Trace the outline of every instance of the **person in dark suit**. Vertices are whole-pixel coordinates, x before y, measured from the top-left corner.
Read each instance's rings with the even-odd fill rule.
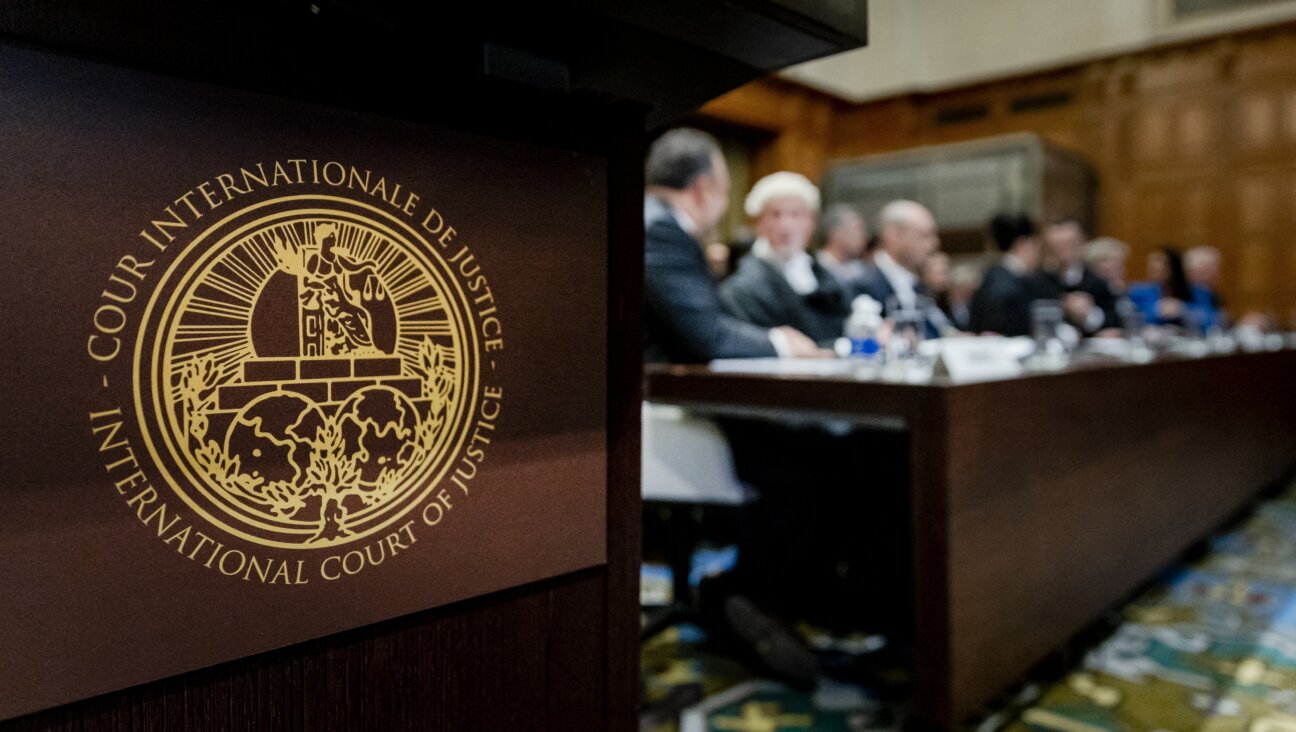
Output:
[[[721,358],[815,355],[819,352],[813,341],[792,327],[764,328],[742,321],[724,312],[702,250],[702,242],[723,216],[728,205],[729,179],[727,167],[715,139],[698,130],[678,129],[666,133],[652,145],[646,165],[645,231],[645,360],[652,362],[699,363]]]
[[[1129,246],[1123,242],[1110,237],[1100,237],[1087,243],[1084,248],[1084,256],[1085,262],[1090,271],[1102,278],[1118,301],[1127,295],[1126,268],[1129,253]]]
[[[1031,330],[1030,303],[1042,297],[1038,280],[1033,274],[1039,262],[1040,248],[1035,226],[1027,216],[1019,214],[999,214],[992,219],[989,226],[990,237],[1001,254],[999,261],[987,270],[980,286],[973,298],[970,310],[970,329],[977,333],[995,333],[1007,336],[1028,336]]]
[[[801,421],[728,420],[723,423],[733,449],[735,469],[741,479],[759,488],[760,499],[747,514],[751,538],[740,546],[738,563],[729,579],[762,607],[792,623],[800,619],[818,627],[905,632],[896,612],[907,593],[903,568],[876,558],[908,542],[902,477],[886,473],[884,456],[904,449],[894,435]],[[819,189],[801,175],[783,172],[765,177],[755,185],[744,203],[745,212],[753,219],[758,239],[735,273],[721,285],[721,298],[732,312],[764,327],[791,324],[825,344],[841,336],[851,306],[835,276],[805,251],[815,223]],[[879,494],[841,489],[851,485],[889,486]]]
[[[860,281],[859,293],[870,296],[883,306],[883,315],[890,318],[894,304],[904,308],[914,308],[921,298],[931,298],[919,278],[919,272],[924,261],[939,249],[940,243],[935,219],[927,208],[913,201],[897,200],[887,204],[879,214],[879,244],[871,266]],[[937,337],[951,326],[942,312],[933,304],[927,310],[927,337]]]
[[[818,355],[822,353],[808,337],[791,327],[763,327],[740,320],[723,311],[716,284],[708,270],[701,244],[723,216],[728,204],[729,176],[720,148],[711,136],[693,129],[678,129],[666,133],[651,146],[646,165],[645,228],[645,360],[692,364],[719,358]],[[791,581],[806,572],[790,564],[783,546],[803,544],[809,529],[807,522],[788,519],[782,502],[765,494],[744,512],[738,567],[704,582],[698,591],[701,620],[711,636],[786,681],[803,687],[814,684],[815,660],[812,653],[776,618],[780,597],[797,595],[801,585]],[[784,434],[753,421],[727,420],[721,422],[734,451],[735,467],[741,478],[756,485],[762,467],[749,456],[763,456],[783,443]]]
[[[1044,288],[1052,291],[1061,302],[1066,320],[1087,336],[1095,335],[1102,331],[1121,327],[1117,309],[1117,299],[1108,284],[1084,263],[1083,248],[1086,238],[1085,233],[1079,222],[1073,219],[1062,219],[1046,227],[1043,232],[1046,258],[1039,276]]]
[[[849,300],[857,293],[860,281],[872,263],[872,255],[868,252],[869,232],[863,216],[851,205],[838,203],[828,207],[821,217],[818,234],[822,237],[822,243],[815,255],[816,261],[835,277]]]
[[[745,210],[753,219],[757,237],[750,252],[740,262],[736,272],[720,286],[721,300],[728,312],[746,321],[765,328],[792,326],[822,346],[828,347],[843,334],[844,323],[850,312],[846,295],[837,279],[806,251],[814,228],[819,199],[818,189],[805,177],[792,172],[776,172],[759,180],[746,199]]]

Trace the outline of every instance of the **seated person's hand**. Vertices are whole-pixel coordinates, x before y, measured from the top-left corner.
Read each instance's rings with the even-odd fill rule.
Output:
[[[1064,295],[1062,301],[1063,309],[1068,320],[1082,324],[1086,321],[1094,305],[1093,297],[1089,294],[1082,292],[1072,292]]]
[[[789,349],[789,355],[796,358],[828,358],[834,355],[832,351],[820,348],[809,337],[797,330],[788,326],[783,326],[776,328],[786,339]]]

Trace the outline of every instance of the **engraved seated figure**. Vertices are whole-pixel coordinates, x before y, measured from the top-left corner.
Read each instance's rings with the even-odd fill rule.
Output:
[[[387,294],[373,262],[357,260],[349,250],[338,242],[338,224],[329,222],[318,224],[313,231],[314,244],[319,248],[307,256],[299,296],[304,319],[313,314],[323,316],[315,319],[324,326],[317,336],[321,341],[320,355],[373,355],[392,352],[394,344],[394,313]]]

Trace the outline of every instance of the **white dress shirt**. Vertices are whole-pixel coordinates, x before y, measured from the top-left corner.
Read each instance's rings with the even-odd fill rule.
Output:
[[[800,295],[807,295],[818,289],[819,284],[813,270],[811,256],[803,250],[797,250],[786,256],[780,256],[765,238],[759,238],[753,243],[752,254],[758,258],[772,265],[778,271],[793,290]]]
[[[898,263],[883,250],[879,250],[874,257],[874,264],[891,286],[902,308],[911,309],[916,306],[916,297],[917,275]]]

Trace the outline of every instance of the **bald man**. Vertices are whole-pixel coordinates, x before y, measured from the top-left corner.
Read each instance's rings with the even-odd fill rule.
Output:
[[[901,308],[911,309],[916,306],[919,297],[930,297],[919,280],[919,273],[924,261],[939,249],[940,243],[934,218],[930,211],[921,204],[907,200],[898,200],[887,204],[878,216],[880,242],[872,266],[861,280],[860,291],[882,304],[884,316],[891,317],[894,304],[898,303]],[[936,337],[949,326],[948,320],[933,307],[927,311],[928,337]]]

